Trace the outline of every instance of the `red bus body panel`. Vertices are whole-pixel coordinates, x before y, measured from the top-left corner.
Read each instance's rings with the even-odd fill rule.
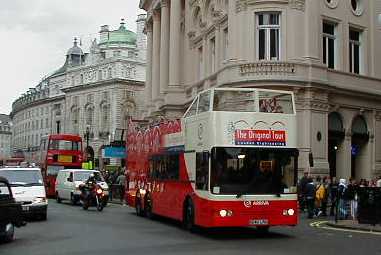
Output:
[[[195,224],[204,227],[244,227],[255,226],[255,220],[267,220],[266,226],[278,226],[283,225],[294,226],[298,224],[297,200],[292,200],[277,199],[275,195],[270,195],[271,199],[267,200],[268,204],[262,205],[254,205],[254,202],[250,207],[244,200],[232,201],[228,199],[220,201],[212,198],[208,199],[202,198],[196,194],[189,179],[184,156],[184,151],[179,152],[179,180],[155,180],[149,178],[149,158],[158,153],[165,153],[160,147],[163,142],[163,135],[181,131],[181,125],[179,120],[161,124],[145,131],[136,131],[131,124],[129,130],[126,143],[127,147],[126,189],[125,196],[128,205],[135,207],[138,199],[144,208],[144,196],[148,194],[151,196],[152,206],[152,212],[155,214],[181,221],[183,220],[184,204],[187,199],[192,199],[195,211]],[[226,217],[220,217],[219,210],[232,210],[232,216]],[[293,209],[295,213],[292,216],[284,215],[284,210]]]
[[[80,146],[79,150],[51,150],[47,147],[44,157],[43,162],[43,174],[45,179],[46,189],[46,193],[48,197],[54,197],[56,192],[55,186],[56,180],[56,174],[48,174],[48,166],[56,166],[66,168],[81,168],[83,160],[82,141],[81,137],[77,135],[67,134],[56,134],[54,135],[48,135],[48,146],[51,140],[64,141],[68,141],[79,142]],[[59,159],[60,156],[71,156],[71,162],[60,162]]]

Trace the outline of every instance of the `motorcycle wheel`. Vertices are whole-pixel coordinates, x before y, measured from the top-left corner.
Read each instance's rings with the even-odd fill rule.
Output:
[[[89,201],[84,200],[83,203],[82,207],[84,210],[88,210],[89,205],[88,202]]]
[[[104,210],[103,209],[103,207],[102,203],[99,203],[97,206],[97,210],[100,211]]]

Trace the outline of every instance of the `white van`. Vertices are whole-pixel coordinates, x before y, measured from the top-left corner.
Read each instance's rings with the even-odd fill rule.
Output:
[[[73,205],[77,204],[80,198],[81,191],[79,190],[79,186],[87,181],[91,174],[95,174],[94,175],[97,181],[104,191],[108,200],[108,194],[109,188],[107,184],[104,180],[100,172],[95,170],[75,169],[63,169],[65,170],[60,170],[57,176],[56,181],[56,199],[59,204],[63,200],[70,200]]]
[[[40,168],[22,168],[13,167],[9,168],[0,168],[0,176],[6,178],[10,184],[13,195],[16,201],[22,203],[22,209],[24,215],[40,216],[42,220],[47,220],[47,213],[48,201],[46,197],[45,189],[43,180]]]

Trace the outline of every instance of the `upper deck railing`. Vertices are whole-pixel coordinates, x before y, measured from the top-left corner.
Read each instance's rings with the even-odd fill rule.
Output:
[[[264,113],[290,114],[295,115],[295,106],[293,93],[288,91],[270,90],[263,89],[241,88],[214,88],[202,92],[197,95],[183,117],[186,118],[195,116],[202,113],[215,111],[216,112]]]

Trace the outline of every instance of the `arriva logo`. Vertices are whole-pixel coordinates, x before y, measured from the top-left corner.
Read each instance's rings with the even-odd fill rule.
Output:
[[[259,200],[261,201],[254,201],[252,202],[253,206],[269,206],[269,201]]]

